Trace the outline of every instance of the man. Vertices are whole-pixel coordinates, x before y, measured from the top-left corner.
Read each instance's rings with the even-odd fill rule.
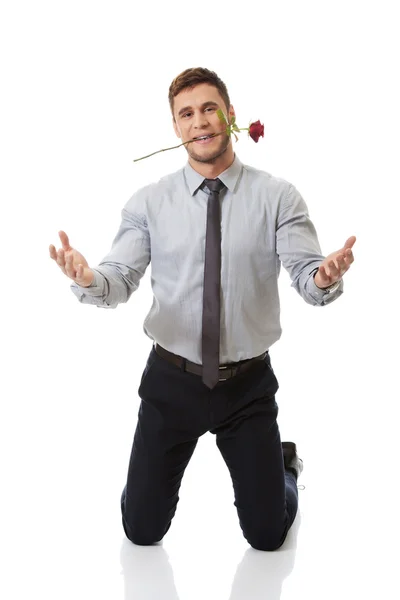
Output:
[[[275,550],[282,545],[297,513],[298,498],[297,479],[303,467],[294,443],[281,443],[277,422],[278,406],[274,398],[279,386],[272,368],[268,349],[280,338],[278,283],[281,262],[289,272],[293,286],[306,302],[320,307],[338,298],[343,292],[342,277],[353,261],[354,236],[348,239],[344,247],[324,258],[304,200],[291,183],[241,163],[216,111],[221,108],[230,122],[235,113],[225,85],[213,71],[198,68],[185,70],[170,84],[169,97],[175,133],[185,144],[189,160],[183,168],[137,191],[122,209],[122,221],[109,254],[92,270],[82,255],[70,246],[67,234],[60,232],[61,250],[50,247],[50,254],[65,274],[75,282],[70,286],[80,302],[113,308],[131,297],[151,260],[154,302],[144,324],[144,331],[154,342],[138,390],[141,401],[126,482],[121,501],[123,527],[128,538],[139,546],[160,542],[170,527],[176,509],[182,477],[200,436],[209,431],[216,435],[216,442],[231,473],[240,526],[249,544],[259,550]]]

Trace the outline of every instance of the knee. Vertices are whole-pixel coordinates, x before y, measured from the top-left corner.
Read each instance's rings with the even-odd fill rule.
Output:
[[[155,520],[144,514],[137,514],[137,511],[133,511],[131,507],[128,512],[126,504],[126,488],[122,492],[121,502],[122,522],[123,528],[128,539],[134,544],[142,546],[149,546],[157,543],[163,538],[166,532],[164,526],[160,523],[160,519]]]
[[[273,551],[278,550],[282,546],[284,542],[286,537],[286,533],[282,534],[281,532],[272,531],[268,530],[260,530],[250,535],[249,534],[245,535],[248,542],[254,549],[262,551]]]
[[[163,536],[157,535],[150,531],[146,531],[139,527],[133,527],[128,525],[123,518],[123,527],[126,535],[129,540],[133,543],[137,545],[144,546],[148,546],[153,545],[160,541]]]
[[[157,544],[160,540],[153,537],[139,534],[127,535],[128,539],[133,543],[136,545],[143,546],[149,546]]]
[[[128,518],[123,514],[122,519],[123,528],[128,539],[134,544],[142,546],[148,546],[156,544],[161,541],[169,529],[171,523],[168,523],[166,527],[165,524],[151,522],[153,523],[146,523],[141,520]]]
[[[128,521],[123,515],[122,520],[123,528],[128,539],[134,544],[142,546],[147,546],[155,544],[161,541],[166,533],[165,528],[158,526],[149,526],[141,522],[129,519]]]
[[[259,540],[251,541],[249,542],[253,549],[264,551],[276,551],[282,546],[283,542],[274,542],[270,540],[266,540],[263,539]]]

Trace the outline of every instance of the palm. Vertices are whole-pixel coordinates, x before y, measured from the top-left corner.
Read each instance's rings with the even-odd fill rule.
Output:
[[[89,266],[86,260],[82,254],[74,248],[70,247],[70,249],[66,251],[65,252],[65,257],[66,261],[68,260],[71,255],[72,259],[72,264],[75,269],[77,269],[77,268],[80,263],[83,267],[87,267]]]
[[[51,244],[49,249],[51,258],[56,261],[63,273],[80,285],[86,287],[90,285],[94,278],[94,274],[83,255],[71,246],[67,234],[60,230],[59,235],[63,246],[57,252],[54,246]]]
[[[354,259],[352,248],[356,240],[356,236],[351,236],[346,242],[343,248],[328,255],[320,266],[318,272],[314,275],[314,280],[317,286],[321,288],[327,287],[331,284],[341,279],[344,273],[348,270]]]

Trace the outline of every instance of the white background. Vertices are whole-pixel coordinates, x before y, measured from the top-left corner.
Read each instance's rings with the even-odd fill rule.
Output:
[[[2,354],[0,442],[1,458],[0,526],[1,562],[0,592],[3,598],[161,600],[260,600],[373,597],[397,598],[399,480],[398,409],[399,398],[398,235],[399,45],[396,2],[248,2],[236,8],[232,3],[89,1],[14,1],[0,11],[1,89],[1,328]],[[277,396],[282,439],[296,440],[304,465],[299,515],[283,549],[273,554],[255,551],[245,542],[238,524],[229,475],[210,433],[201,439],[184,476],[176,518],[161,547],[137,548],[125,539],[120,518],[119,497],[124,484],[139,405],[137,389],[151,344],[141,327],[151,304],[150,267],[130,302],[111,311],[80,305],[47,250],[50,243],[59,247],[58,230],[63,229],[93,267],[106,255],[119,225],[121,208],[136,189],[182,166],[188,157],[183,147],[134,164],[132,159],[179,142],[173,131],[167,98],[170,81],[183,70],[197,65],[215,70],[227,84],[240,128],[259,118],[265,125],[265,137],[256,145],[242,133],[235,149],[241,161],[293,182],[305,199],[325,255],[341,248],[349,236],[356,235],[355,261],[345,278],[345,294],[325,308],[308,306],[293,289],[285,269],[280,278],[283,336],[269,351],[280,386]]]

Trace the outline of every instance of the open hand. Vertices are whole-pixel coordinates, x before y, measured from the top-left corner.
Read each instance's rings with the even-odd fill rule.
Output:
[[[49,248],[50,257],[56,262],[65,275],[76,282],[79,286],[86,287],[90,286],[94,279],[94,273],[81,253],[70,246],[69,239],[66,233],[60,230],[59,235],[62,245],[62,247],[57,252],[54,245],[50,245]]]
[[[314,280],[317,286],[318,287],[323,289],[328,287],[341,279],[344,274],[350,267],[354,260],[352,248],[356,240],[356,236],[351,236],[346,242],[343,248],[328,255],[320,266],[318,272],[314,275]]]

